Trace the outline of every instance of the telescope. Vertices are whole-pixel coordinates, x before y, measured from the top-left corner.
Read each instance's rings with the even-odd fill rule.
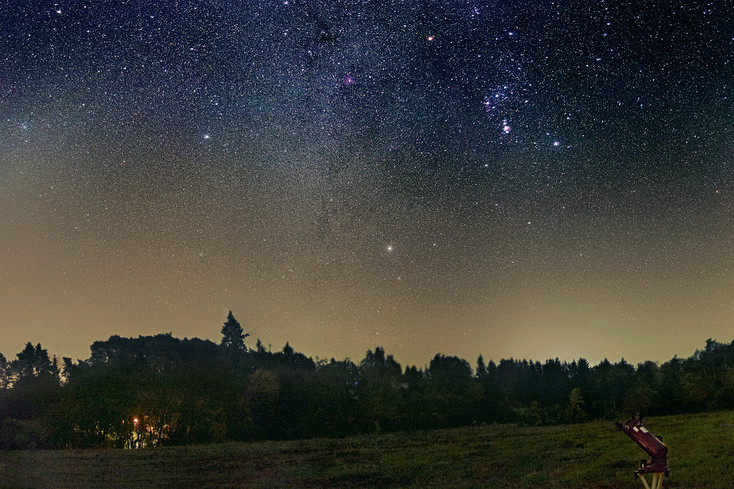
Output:
[[[635,475],[641,478],[646,489],[661,489],[663,477],[669,475],[669,469],[667,465],[667,458],[668,448],[662,441],[662,439],[652,434],[648,429],[643,426],[641,417],[638,413],[635,417],[630,419],[623,424],[618,422],[614,424],[626,434],[651,457],[651,461],[643,461],[640,467],[635,471]],[[642,474],[653,474],[652,484],[650,487]]]

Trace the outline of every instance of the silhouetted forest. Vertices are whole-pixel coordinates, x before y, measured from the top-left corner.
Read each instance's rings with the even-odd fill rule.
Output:
[[[317,437],[337,437],[363,432],[426,429],[486,423],[558,424],[579,422],[600,417],[619,418],[638,412],[647,415],[676,414],[734,408],[734,345],[708,340],[704,348],[687,359],[674,358],[660,365],[650,361],[636,365],[605,360],[593,367],[582,358],[570,363],[549,359],[543,363],[526,360],[504,359],[495,364],[478,357],[474,371],[466,360],[437,353],[426,368],[403,367],[380,347],[368,351],[359,364],[349,360],[312,360],[286,344],[280,352],[269,352],[258,339],[255,348],[247,348],[242,327],[230,312],[222,329],[221,344],[199,339],[178,339],[169,334],[131,338],[114,337],[91,344],[91,357],[76,362],[64,357],[61,364],[39,345],[29,344],[10,362],[0,353],[0,448],[105,447],[131,448],[162,445]]]

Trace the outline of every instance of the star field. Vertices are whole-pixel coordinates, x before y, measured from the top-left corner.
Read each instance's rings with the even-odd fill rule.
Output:
[[[729,341],[734,321],[734,202],[733,15],[727,2],[620,2],[370,1],[120,2],[4,2],[0,7],[0,329],[0,351],[9,356],[31,340],[60,355],[86,359],[90,343],[114,334],[133,336],[163,332],[218,340],[221,321],[231,309],[251,336],[279,349],[286,341],[307,355],[356,359],[378,344],[404,363],[423,365],[437,352],[468,358],[531,358],[659,360],[688,355],[709,336]]]

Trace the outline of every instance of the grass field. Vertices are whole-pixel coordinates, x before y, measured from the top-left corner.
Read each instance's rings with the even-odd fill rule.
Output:
[[[514,425],[499,425],[407,433],[366,435],[342,439],[322,439],[286,442],[242,443],[135,450],[0,451],[0,488],[283,488],[363,488],[374,487],[415,488],[642,488],[642,482],[634,480],[633,471],[646,454],[610,422],[597,421],[584,424],[554,427],[518,427]],[[711,414],[649,418],[645,423],[652,432],[663,437],[670,450],[668,460],[671,472],[663,487],[670,488],[734,489],[734,411]]]

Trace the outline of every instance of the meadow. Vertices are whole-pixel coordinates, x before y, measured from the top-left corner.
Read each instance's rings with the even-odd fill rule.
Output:
[[[608,420],[581,424],[544,427],[493,425],[417,432],[381,433],[344,438],[252,443],[234,443],[127,450],[49,450],[0,452],[0,488],[182,488],[381,488],[585,488],[623,488],[644,487],[632,474],[646,454]],[[671,416],[645,419],[645,425],[668,445],[671,474],[663,486],[670,489],[729,489],[734,487],[734,411],[706,414]]]

